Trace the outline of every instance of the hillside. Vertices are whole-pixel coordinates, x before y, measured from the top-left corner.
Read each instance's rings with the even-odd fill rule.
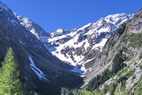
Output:
[[[66,89],[63,90],[66,91],[62,94],[65,95],[141,95],[142,91],[142,65],[141,63],[142,61],[141,57],[142,53],[142,43],[141,45],[142,38],[141,40],[142,32],[142,26],[141,28],[142,22],[142,10],[140,10],[128,23],[121,25],[121,27],[117,30],[115,32],[111,38],[109,38],[109,39],[102,52],[103,53],[98,53],[96,57],[95,55],[96,61],[93,61],[86,64],[90,64],[94,65],[91,67],[92,69],[91,71],[87,72],[86,76],[86,80],[87,84],[82,87],[82,90],[76,90],[70,91]],[[65,94],[68,93],[70,94]]]
[[[36,36],[31,33],[31,32],[21,25],[19,20],[15,17],[14,13],[5,5],[1,2],[0,3],[0,51],[0,64],[3,60],[5,55],[8,48],[11,47],[15,53],[15,57],[19,67],[23,82],[23,84],[28,91],[29,93],[36,92],[42,94],[40,95],[45,95],[49,94],[56,95],[60,93],[61,86],[62,87],[74,88],[82,83],[82,78],[81,78],[77,75],[69,71],[72,67],[69,65],[64,63],[54,56],[47,50],[42,42],[36,38]],[[45,88],[47,89],[42,89]]]

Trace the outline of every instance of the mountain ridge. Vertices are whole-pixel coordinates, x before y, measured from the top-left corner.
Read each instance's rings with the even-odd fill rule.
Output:
[[[20,21],[22,26],[23,25],[26,28],[40,40],[43,42],[45,47],[55,56],[59,58],[61,60],[69,64],[73,65],[74,69],[70,71],[78,72],[77,73],[83,72],[85,73],[86,71],[84,65],[86,63],[94,59],[90,59],[93,57],[93,53],[97,52],[101,52],[104,46],[108,39],[111,35],[113,31],[114,31],[123,23],[125,23],[131,19],[133,15],[126,14],[124,13],[120,13],[122,14],[117,14],[109,15],[104,18],[99,19],[98,21],[94,23],[90,23],[80,28],[75,28],[71,30],[64,29],[60,28],[58,29],[54,32],[45,32],[43,33],[47,35],[42,35],[42,33],[38,33],[38,30],[34,26],[33,28],[33,23],[35,23],[30,20],[26,20],[26,24],[24,20],[25,18],[21,16],[17,15],[15,15]],[[41,34],[41,35],[37,37],[37,34]],[[32,24],[28,25],[28,23],[32,23]],[[34,32],[30,30],[35,30]],[[44,40],[42,40],[40,39],[44,38]],[[42,28],[41,30],[43,30]],[[30,27],[27,27],[28,26]],[[81,66],[78,66],[79,65]]]
[[[51,33],[53,38],[49,38],[48,41],[48,42],[52,44],[56,44],[54,47],[55,48],[57,48],[57,50],[57,51],[51,51],[53,55],[57,56],[58,58],[62,56],[66,60],[61,60],[63,61],[67,61],[68,62],[67,60],[70,60],[70,63],[75,64],[73,63],[78,63],[74,61],[80,60],[78,62],[82,60],[83,58],[78,58],[82,56],[81,55],[80,53],[80,56],[75,56],[77,54],[72,54],[74,58],[71,58],[71,55],[68,53],[66,53],[66,56],[70,57],[68,58],[67,58],[61,54],[60,55],[55,52],[59,52],[60,53],[62,48],[68,48],[72,50],[76,50],[71,52],[76,52],[77,50],[76,51],[77,47],[77,44],[79,44],[83,41],[87,39],[87,40],[91,42],[85,42],[86,44],[84,47],[86,52],[87,48],[87,47],[91,46],[93,43],[93,38],[95,41],[95,39],[99,42],[100,39],[98,37],[98,41],[96,38],[101,35],[100,33],[102,32],[102,37],[103,35],[110,36],[111,34],[111,33],[109,34],[110,31],[111,32],[118,28],[122,23],[126,22],[130,19],[132,15],[128,15],[123,13],[122,14],[118,14],[110,15],[104,18],[102,18],[95,23],[90,23],[80,28],[72,30],[69,34],[68,30],[69,31],[68,29],[67,32],[64,30],[62,30],[63,34],[61,36],[61,32],[60,35],[53,36],[54,33],[56,34],[56,31]],[[102,42],[102,46],[100,46],[100,52],[103,47],[106,41],[105,40],[103,44]],[[63,42],[63,44],[67,42],[67,44],[69,40],[70,42],[70,43],[66,45],[62,45]],[[78,46],[79,48],[85,43],[83,43],[79,46]],[[103,30],[103,27],[104,29],[105,27],[109,29]],[[94,37],[91,38],[91,35],[92,37],[93,35],[97,37],[95,38],[96,37],[92,38]],[[79,59],[74,60],[75,57]],[[66,40],[68,41],[64,41],[64,39]],[[71,39],[75,39],[75,41],[73,40]],[[78,37],[76,36],[77,34],[78,36]],[[87,38],[82,38],[85,37]],[[105,37],[108,38],[110,37]],[[76,44],[71,44],[74,43]],[[60,46],[58,47],[59,44]],[[62,46],[63,47],[61,48],[60,47],[61,47]],[[120,20],[119,18],[120,16]],[[106,34],[108,33],[108,35]],[[57,45],[57,47],[55,46]],[[65,33],[67,34],[64,34]],[[70,41],[71,40],[73,41]],[[69,46],[71,47],[68,47]],[[58,49],[59,48],[59,49],[59,50]]]

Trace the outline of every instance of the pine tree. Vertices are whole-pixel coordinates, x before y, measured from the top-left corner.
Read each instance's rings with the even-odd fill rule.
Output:
[[[15,61],[14,53],[12,49],[13,48],[9,48],[7,52],[3,62],[2,63],[2,67],[0,71],[0,95],[25,95],[22,90],[22,85],[20,79],[20,74],[18,69],[18,65]]]

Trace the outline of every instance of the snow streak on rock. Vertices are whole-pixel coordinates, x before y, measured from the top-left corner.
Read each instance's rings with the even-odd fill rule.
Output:
[[[29,57],[28,57],[30,62],[31,62],[30,66],[31,68],[37,75],[40,80],[47,80],[47,79],[44,74],[40,69],[36,67],[34,62],[31,56]]]

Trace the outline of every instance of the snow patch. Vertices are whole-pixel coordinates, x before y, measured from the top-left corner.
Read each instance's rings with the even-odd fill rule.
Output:
[[[92,49],[96,49],[99,48],[101,52],[106,43],[108,39],[109,38],[105,38],[103,39],[102,40],[100,43],[94,45]]]
[[[76,73],[77,73],[81,75],[81,77],[84,77],[84,73],[85,74],[87,70],[86,71],[85,65],[81,66],[74,65],[72,70],[69,71]]]
[[[40,69],[36,67],[34,62],[31,56],[29,57],[28,58],[31,63],[30,66],[32,70],[36,73],[40,80],[47,80],[47,79],[44,74]]]
[[[20,42],[23,46],[25,44],[20,40],[19,39],[19,44]]]

